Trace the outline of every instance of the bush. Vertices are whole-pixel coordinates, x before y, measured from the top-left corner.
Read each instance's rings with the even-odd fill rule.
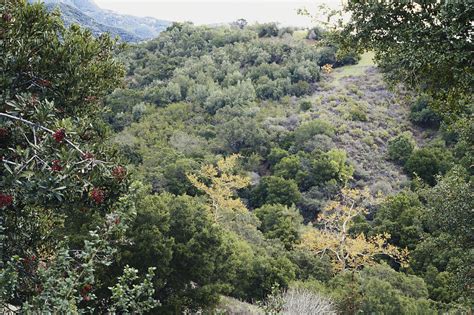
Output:
[[[415,147],[415,142],[410,132],[403,132],[397,136],[392,138],[388,142],[388,154],[390,159],[398,163],[403,165],[411,155]]]
[[[409,191],[403,191],[396,195],[390,196],[384,201],[376,213],[374,221],[374,234],[390,233],[390,243],[400,247],[407,248],[413,250],[420,241],[423,232],[422,221],[423,207],[416,194]]]
[[[299,97],[309,94],[311,91],[311,86],[308,82],[300,80],[296,83],[292,84],[289,90],[289,94]]]
[[[338,311],[344,314],[352,314],[356,313],[369,314],[432,314],[432,310],[428,298],[428,293],[426,285],[423,279],[397,272],[385,265],[377,265],[365,268],[359,273],[354,274],[348,272],[340,274],[331,280],[329,286],[332,292],[331,293],[336,303]]]
[[[263,37],[275,37],[279,35],[279,31],[278,27],[276,23],[265,23],[263,24],[259,24],[255,26],[258,37],[262,38]]]
[[[301,158],[297,154],[282,158],[274,167],[273,170],[273,175],[281,177],[287,179],[296,179],[302,175],[302,171]]]
[[[354,65],[358,63],[360,59],[360,56],[355,52],[347,52],[346,54],[339,56],[338,54],[336,62],[334,63],[334,67],[339,67],[347,65]]]
[[[320,56],[317,62],[318,66],[322,67],[323,66],[327,64],[333,65],[336,61],[336,49],[333,47],[324,47],[319,51],[320,55]]]
[[[439,127],[441,120],[439,116],[433,111],[429,105],[429,99],[426,97],[421,97],[412,105],[410,115],[410,120],[415,124],[423,127],[434,128]]]
[[[311,109],[312,105],[313,104],[309,101],[307,100],[303,100],[305,101],[300,102],[300,108],[302,111],[306,111],[310,109]]]
[[[288,151],[285,150],[278,147],[273,147],[275,148],[272,148],[268,156],[267,155],[267,160],[271,167],[275,165],[281,160],[289,155]]]
[[[264,233],[265,237],[271,239],[280,239],[287,249],[291,249],[299,237],[300,226],[302,222],[302,218],[298,211],[295,207],[289,207],[279,204],[268,205],[268,204],[254,210],[254,213],[261,222],[260,230]]]
[[[308,188],[315,185],[327,185],[327,183],[331,181],[341,185],[344,185],[352,176],[355,168],[347,162],[347,153],[343,150],[337,149],[333,149],[325,153],[316,155],[310,162],[310,174],[307,179],[305,179],[304,187]]]
[[[161,314],[171,314],[180,313],[186,310],[197,310],[203,307],[215,305],[218,301],[220,294],[228,293],[233,285],[248,285],[248,279],[242,279],[242,272],[248,273],[247,269],[239,268],[241,264],[250,264],[255,261],[254,255],[247,244],[242,245],[239,239],[215,224],[206,206],[197,199],[185,195],[177,197],[168,193],[157,195],[147,195],[137,204],[138,214],[128,236],[131,242],[122,248],[119,257],[119,266],[128,264],[141,270],[153,266],[157,268],[154,284],[161,304],[154,312]],[[274,276],[277,269],[268,268],[265,274],[270,278],[280,279],[280,276]],[[191,281],[200,284],[195,286],[190,286]],[[270,259],[267,254],[263,259]],[[261,286],[258,281],[255,286]]]
[[[275,176],[266,176],[268,177],[263,177],[259,184],[255,187],[251,193],[251,203],[253,207],[260,207],[265,204],[281,204],[285,205],[290,206],[297,203],[301,197],[297,184],[294,180],[286,180],[283,178]]]
[[[351,120],[356,121],[366,122],[368,120],[367,115],[367,108],[361,105],[357,104],[357,105],[352,105],[349,111],[351,118]]]
[[[331,276],[332,272],[331,264],[327,258],[323,258],[304,248],[300,247],[296,247],[295,249],[290,252],[289,259],[298,267],[296,273],[296,279],[305,281],[310,280],[316,280],[325,282],[329,280]]]
[[[320,119],[316,119],[302,124],[293,132],[294,139],[297,144],[301,144],[319,134],[323,134],[332,137],[334,134],[334,128],[329,122]]]
[[[427,183],[431,185],[434,185],[436,181],[435,176],[439,174],[445,174],[449,170],[452,165],[453,158],[451,153],[444,148],[436,147],[426,147],[421,149],[414,151],[410,156],[406,162],[404,168],[407,173],[412,176],[416,174]]]

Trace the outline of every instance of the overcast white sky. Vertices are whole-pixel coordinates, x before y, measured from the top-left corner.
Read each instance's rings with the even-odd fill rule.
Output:
[[[161,19],[176,21],[191,21],[197,24],[203,24],[226,23],[234,21],[240,18],[244,18],[251,23],[254,22],[267,22],[274,21],[279,22],[283,25],[306,26],[312,25],[310,18],[303,16],[297,15],[297,9],[305,7],[312,12],[315,12],[320,4],[325,3],[333,7],[340,6],[341,0],[245,0],[241,1],[235,0],[94,0],[100,7],[121,13],[139,16],[149,16]]]

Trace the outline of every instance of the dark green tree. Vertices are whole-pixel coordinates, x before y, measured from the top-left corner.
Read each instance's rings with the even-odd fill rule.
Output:
[[[2,74],[0,81],[0,127],[2,138],[0,145],[1,164],[0,171],[1,246],[0,277],[2,285],[0,307],[3,311],[6,303],[19,308],[19,312],[61,313],[80,312],[93,309],[100,304],[119,310],[127,309],[132,303],[136,312],[145,312],[155,301],[145,298],[152,290],[146,281],[135,290],[144,294],[140,299],[127,287],[126,281],[136,281],[136,270],[128,269],[115,288],[123,288],[123,295],[108,291],[108,301],[96,301],[94,292],[100,287],[97,269],[107,267],[113,259],[114,252],[134,214],[134,193],[129,195],[129,184],[126,168],[118,164],[115,152],[105,140],[109,131],[100,118],[105,109],[101,99],[119,84],[124,73],[123,68],[113,57],[118,45],[106,35],[94,38],[90,32],[74,25],[66,30],[57,12],[49,13],[41,3],[30,4],[23,0],[1,2],[0,7],[0,55]]]
[[[297,184],[294,180],[287,180],[283,178],[275,176],[268,176],[262,178],[259,184],[251,191],[251,203],[253,207],[260,207],[266,204],[280,204],[290,206],[297,203],[301,197]]]
[[[410,132],[404,132],[392,138],[388,142],[388,155],[390,159],[394,161],[403,165],[408,159],[412,153],[415,148],[415,142]]]
[[[278,204],[267,204],[254,210],[254,213],[261,222],[259,229],[263,232],[266,238],[273,239],[280,239],[287,249],[291,249],[293,245],[297,242],[302,224],[302,218],[296,207],[289,207]]]
[[[371,5],[356,1],[349,1],[345,8],[351,14],[351,18],[341,34],[347,48],[351,50],[355,46],[361,49],[375,51],[375,59],[391,82],[402,82],[408,87],[426,92],[433,97],[432,106],[444,115],[453,117],[469,113],[469,106],[472,102],[473,71],[472,38],[472,17],[474,13],[474,4],[470,2],[381,2]]]
[[[452,154],[444,148],[440,147],[426,147],[415,151],[414,151],[407,160],[404,167],[407,173],[411,175],[417,175],[427,183],[431,185],[434,185],[436,181],[436,175],[443,174],[447,172],[452,166],[453,161]]]

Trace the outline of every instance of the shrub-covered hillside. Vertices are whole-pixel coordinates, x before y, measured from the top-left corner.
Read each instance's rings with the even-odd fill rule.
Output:
[[[130,48],[122,57],[129,62],[126,88],[116,90],[107,100],[113,111],[108,118],[115,130],[120,131],[116,139],[142,179],[151,184],[155,191],[169,191],[176,194],[189,193],[195,188],[184,180],[186,172],[196,171],[205,162],[211,163],[221,155],[241,154],[245,170],[253,173],[253,183],[279,179],[297,187],[298,198],[287,201],[288,205],[295,203],[308,219],[313,219],[326,199],[331,197],[351,178],[350,185],[370,188],[374,194],[380,192],[386,194],[400,190],[408,180],[400,167],[388,160],[387,141],[405,130],[414,133],[419,142],[423,144],[422,133],[408,121],[410,96],[400,91],[388,91],[369,54],[365,55],[361,65],[348,65],[327,73],[317,65],[326,59],[330,43],[325,44],[295,38],[290,31],[280,30],[280,36],[259,38],[254,26],[243,29],[225,27],[217,28],[197,27],[185,24],[171,27],[157,39],[137,47]],[[252,208],[265,201],[257,201],[256,190],[242,193]],[[336,48],[329,59],[336,60]],[[356,63],[358,58],[353,58],[349,63]],[[174,71],[163,72],[168,67]]]

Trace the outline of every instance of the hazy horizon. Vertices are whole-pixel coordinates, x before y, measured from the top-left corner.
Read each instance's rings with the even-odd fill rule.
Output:
[[[101,8],[112,10],[118,13],[126,14],[145,17],[153,17],[159,19],[182,22],[186,21],[190,21],[196,24],[213,24],[228,23],[236,20],[240,18],[244,18],[250,23],[278,22],[282,25],[288,25],[304,27],[310,26],[315,23],[309,17],[298,15],[296,11],[300,8],[306,8],[311,12],[316,12],[319,5],[326,4],[332,7],[336,7],[340,5],[340,0],[292,0],[260,0],[248,1],[222,0],[218,1],[214,0],[177,0],[173,1],[169,0],[94,0]]]

